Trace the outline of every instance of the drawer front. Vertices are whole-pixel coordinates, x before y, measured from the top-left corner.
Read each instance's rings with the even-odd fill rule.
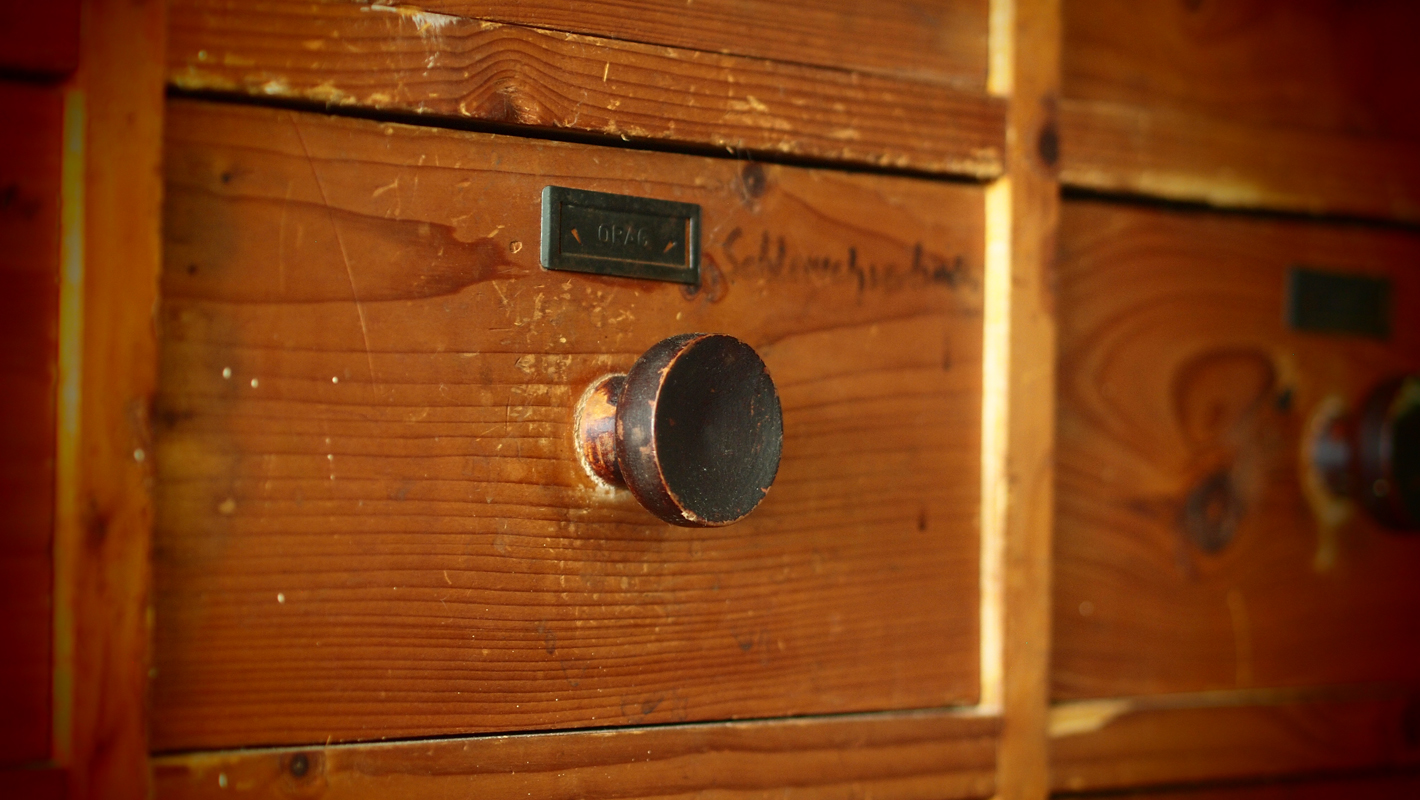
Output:
[[[576,3],[529,0],[506,4],[481,0],[417,0],[362,15],[431,41],[456,59],[458,26],[464,20],[474,20],[489,28],[501,25],[603,37],[602,41],[638,43],[680,49],[688,60],[724,54],[863,73],[892,75],[981,92],[986,87],[989,2],[985,0],[879,0],[871,5],[847,0],[694,0],[586,0]],[[193,59],[186,65],[197,71],[221,59],[212,57],[234,41],[266,42],[266,49],[312,19],[338,18],[327,9],[297,8],[270,0],[249,0],[236,7],[220,0],[176,0],[172,3],[173,37],[184,54],[189,44],[210,48],[202,59]],[[306,58],[287,62],[286,68],[299,72],[334,63],[323,58],[343,49],[317,39],[305,39]],[[345,88],[362,69],[356,65],[328,74],[334,85]],[[424,82],[453,71],[448,57],[426,67]],[[337,91],[326,95],[337,102],[349,99]],[[245,17],[245,25],[228,25],[237,16]],[[587,37],[562,36],[586,44]]]
[[[1420,537],[1386,531],[1355,507],[1338,506],[1308,480],[1310,428],[1331,403],[1355,406],[1384,378],[1420,369],[1420,237],[1357,226],[1239,218],[1076,202],[1066,204],[1062,219],[1058,476],[1053,692],[1060,699],[1223,689],[1413,680],[1420,675],[1420,599],[1413,590],[1420,567]],[[1296,268],[1385,279],[1391,285],[1391,334],[1382,338],[1296,330],[1287,322],[1288,281]]]
[[[169,83],[193,92],[242,93],[268,101],[274,98],[523,128],[574,131],[591,136],[795,157],[985,179],[1000,176],[1004,168],[1006,100],[986,92],[988,7],[986,0],[883,0],[870,4],[837,0],[662,0],[498,3],[433,0],[410,4],[312,3],[296,6],[282,0],[173,0],[167,58]]]
[[[1155,110],[1171,109],[1188,114],[1279,130],[1291,129],[1408,138],[1420,133],[1420,117],[1414,104],[1420,96],[1409,71],[1392,68],[1412,47],[1408,35],[1420,18],[1414,5],[1403,0],[1378,0],[1363,4],[1298,3],[1285,0],[1257,0],[1250,4],[1135,3],[1128,0],[1077,0],[1063,5],[1064,40],[1062,74],[1064,96],[1077,100]]]
[[[156,627],[153,744],[158,750],[969,705],[978,698],[978,531],[984,190],[975,186],[592,147],[182,101],[169,106],[162,379],[157,411]],[[784,452],[775,487],[748,520],[723,528],[691,530],[660,524],[624,492],[597,488],[572,447],[573,409],[585,388],[604,373],[622,372],[655,341],[685,331],[728,332],[757,349],[778,387],[784,413]],[[700,204],[704,271],[699,287],[540,269],[540,197],[546,184]]]
[[[1372,0],[1362,3],[1250,0],[1246,2],[1134,2],[1130,0],[1073,0],[1063,4],[1060,126],[1062,183],[1099,192],[1139,195],[1236,207],[1416,222],[1420,217],[1420,84],[1411,68],[1412,33],[1420,23],[1420,5],[1404,0]]]

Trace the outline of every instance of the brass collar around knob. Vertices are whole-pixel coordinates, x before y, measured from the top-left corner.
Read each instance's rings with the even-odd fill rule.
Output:
[[[776,476],[782,449],[782,412],[777,392],[764,364],[752,348],[730,335],[691,333],[666,338],[645,352],[625,375],[608,375],[595,382],[581,399],[576,422],[577,446],[590,473],[610,485],[628,489],[641,505],[666,522],[682,526],[701,527],[727,525],[746,517],[764,498]]]
[[[1420,531],[1420,375],[1408,375],[1385,381],[1368,394],[1355,414],[1339,416],[1328,424],[1312,446],[1313,462],[1328,488],[1336,494],[1354,498],[1381,524],[1395,530]]]

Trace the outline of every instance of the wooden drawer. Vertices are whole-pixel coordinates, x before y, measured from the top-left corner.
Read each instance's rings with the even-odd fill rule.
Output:
[[[983,0],[848,2],[741,0],[667,0],[493,3],[461,0],[421,0],[412,4],[318,3],[295,6],[279,0],[178,0],[172,4],[168,65],[170,83],[186,91],[228,93],[431,117],[673,146],[758,153],[980,178],[998,177],[1004,170],[1005,100],[986,92],[988,3]]]
[[[485,0],[422,0],[397,5],[360,4],[355,15],[309,6],[295,7],[268,0],[179,0],[171,5],[176,53],[194,72],[255,63],[225,64],[217,51],[243,40],[250,46],[265,41],[267,54],[288,46],[274,41],[293,35],[292,25],[320,38],[289,42],[305,52],[305,58],[287,61],[286,68],[297,72],[325,68],[336,85],[349,81],[362,70],[357,64],[339,68],[339,47],[321,40],[340,28],[329,21],[344,18],[348,27],[361,16],[393,34],[399,28],[445,53],[424,70],[426,80],[442,81],[458,71],[451,64],[461,56],[462,27],[470,22],[485,29],[508,26],[602,37],[603,42],[641,43],[679,49],[688,58],[722,54],[864,73],[907,77],[979,92],[986,90],[989,0],[882,0],[869,6],[848,0],[676,0],[586,0],[578,3],[532,2],[498,3]],[[202,58],[185,59],[193,46],[208,49]],[[598,41],[579,35],[565,38],[588,45]],[[323,21],[330,27],[319,33],[308,27]],[[403,51],[418,48],[412,41]]]
[[[450,23],[450,17],[473,18],[543,29],[587,34],[620,40],[863,72],[909,76],[981,91],[986,88],[989,0],[881,0],[869,6],[850,0],[698,0],[692,4],[677,0],[585,0],[576,4],[537,0],[512,4],[475,0],[422,0],[403,6],[406,16],[420,15],[431,24]],[[182,0],[183,12],[209,0]]]
[[[1406,0],[1371,0],[1365,3],[1276,1],[1139,3],[1128,0],[1072,0],[1062,5],[1061,181],[1066,185],[1231,206],[1415,221],[1420,218],[1420,110],[1420,84],[1414,77],[1411,33],[1420,22],[1420,7]]]
[[[1420,538],[1387,532],[1356,509],[1339,525],[1322,525],[1304,485],[1304,453],[1314,415],[1327,401],[1355,404],[1382,379],[1420,367],[1420,236],[1376,228],[1069,202],[1062,215],[1057,525],[1052,693],[1058,700],[1253,687],[1294,687],[1367,682],[1413,682],[1420,674],[1420,598],[1413,590],[1420,565]],[[1289,270],[1298,266],[1387,278],[1392,286],[1393,330],[1388,339],[1300,332],[1289,327],[1284,310]],[[1200,529],[1231,539],[1213,554],[1198,544]]]
[[[984,189],[973,185],[832,172],[411,127],[276,110],[175,101],[169,105],[161,389],[156,409],[155,656],[153,747],[162,750],[970,705],[978,698],[978,534]],[[774,490],[748,520],[723,529],[686,530],[660,524],[624,493],[596,489],[572,451],[572,411],[584,388],[670,334],[698,330],[731,333],[758,349],[779,388],[784,410],[784,456]],[[538,266],[539,196],[547,183],[701,204],[704,277],[699,287],[544,271]]]

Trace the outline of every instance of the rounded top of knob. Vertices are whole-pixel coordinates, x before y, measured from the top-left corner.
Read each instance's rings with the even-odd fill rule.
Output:
[[[693,333],[671,337],[653,346],[629,369],[616,410],[616,458],[627,487],[641,504],[664,521],[687,526],[717,526],[731,524],[749,514],[765,496],[777,473],[782,447],[782,412],[777,392],[764,364],[752,348],[730,335]]]

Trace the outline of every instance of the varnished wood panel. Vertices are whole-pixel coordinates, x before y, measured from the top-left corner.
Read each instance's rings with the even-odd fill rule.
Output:
[[[686,798],[733,794],[771,794],[777,797],[858,797],[935,800],[988,797],[992,793],[996,719],[940,714],[665,727],[596,732],[507,736],[443,741],[321,747],[303,751],[283,750],[165,756],[155,760],[155,785],[157,798],[321,796],[335,798],[525,797],[577,800],[612,798]]]
[[[572,4],[538,0],[522,0],[514,5],[483,0],[424,0],[416,5],[430,11],[600,36],[608,38],[859,71],[904,75],[981,90],[986,84],[988,0],[883,0],[869,4],[843,0],[698,0],[692,4],[674,0],[594,0]]]
[[[979,91],[804,65],[592,37],[398,7],[337,3],[294,5],[274,1],[181,0],[172,10],[169,80],[180,88],[310,100],[340,106],[390,110],[640,140],[670,142],[982,177],[1000,174],[1004,144],[1004,103]]]
[[[1083,0],[1066,4],[1062,120],[1062,178],[1066,185],[1218,204],[1411,220],[1420,219],[1420,75],[1409,34],[1420,20],[1415,4],[1402,0],[1350,3],[1337,0],[1137,3],[1126,0]]]
[[[1227,698],[1186,696],[1121,700],[1119,709],[1091,709],[1107,701],[1088,701],[1056,707],[1054,715],[1070,714],[1078,719],[1098,712],[1106,715],[1102,726],[1088,732],[1059,735],[1052,739],[1052,783],[1056,791],[1103,790],[1381,768],[1420,764],[1420,708],[1414,695],[1394,694],[1366,699],[1315,700],[1261,704],[1205,704],[1190,708],[1190,699],[1213,703]]]
[[[167,749],[701,720],[970,704],[976,700],[983,192],[975,187],[450,132],[258,109],[179,103],[170,107],[162,379],[159,401],[155,748]],[[753,345],[766,361],[784,402],[785,451],[775,488],[749,520],[726,528],[688,531],[659,524],[626,495],[596,489],[571,450],[572,409],[583,388],[669,334],[694,330],[729,332]],[[537,264],[540,189],[548,182],[702,204],[705,278],[698,293],[669,284],[541,271]]]
[[[1413,579],[1420,567],[1420,537],[1389,534],[1356,511],[1340,526],[1322,525],[1304,491],[1300,454],[1310,418],[1329,396],[1353,405],[1382,378],[1420,368],[1420,240],[1412,233],[1070,201],[1061,227],[1061,335],[1053,673],[1053,693],[1063,699],[1238,688],[1413,680],[1420,672],[1420,598]],[[1296,265],[1384,277],[1393,283],[1394,331],[1389,341],[1291,331],[1284,317],[1287,271]],[[1212,555],[1194,542],[1232,530],[1232,541]]]
[[[0,269],[5,289],[0,296],[0,451],[0,605],[6,655],[0,662],[0,765],[46,760],[50,752],[51,709],[52,545],[54,498],[54,400],[58,296],[60,185],[63,109],[61,91],[0,82],[0,104],[8,118],[0,131]]]

